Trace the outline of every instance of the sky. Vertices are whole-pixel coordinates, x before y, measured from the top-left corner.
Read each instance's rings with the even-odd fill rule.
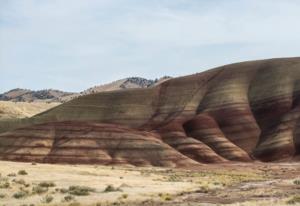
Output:
[[[26,88],[35,90],[49,88],[78,92],[95,85],[99,85],[130,76],[138,76],[152,79],[167,75],[175,77],[195,73],[226,64],[248,60],[284,57],[300,56],[300,1],[295,0],[159,0],[15,0],[0,0],[0,93],[15,88]]]

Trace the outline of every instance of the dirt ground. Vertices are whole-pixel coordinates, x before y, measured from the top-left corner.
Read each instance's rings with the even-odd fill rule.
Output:
[[[142,205],[191,206],[230,205],[234,206],[243,205],[273,205],[300,205],[300,163],[279,163],[265,164],[261,163],[204,165],[190,170],[147,167],[138,168],[129,166],[107,166],[85,165],[57,165],[0,161],[0,206],[35,206],[39,205],[88,206],[129,205],[137,206]]]

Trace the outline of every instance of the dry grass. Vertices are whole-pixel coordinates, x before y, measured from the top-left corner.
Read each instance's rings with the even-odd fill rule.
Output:
[[[21,118],[30,117],[47,110],[56,106],[60,104],[61,103],[55,103],[35,102],[31,102],[33,103],[25,102],[16,102],[4,101],[0,101],[0,119],[6,119]]]
[[[0,190],[0,205],[20,205],[24,204],[29,205],[33,204],[36,206],[43,205],[56,205],[67,206],[71,205],[90,206],[102,205],[107,206],[114,205],[135,206],[142,205],[146,206],[169,205],[179,206],[196,205],[207,205],[207,200],[212,205],[223,205],[223,200],[227,199],[231,201],[229,205],[233,206],[272,205],[276,206],[281,205],[298,204],[298,200],[293,194],[280,189],[276,184],[281,185],[285,188],[289,187],[295,187],[294,180],[298,180],[300,177],[292,177],[287,180],[275,179],[267,172],[262,172],[258,169],[246,169],[240,166],[221,167],[206,166],[199,170],[192,170],[170,169],[149,167],[139,168],[120,166],[109,167],[105,166],[81,165],[63,165],[37,164],[9,162],[0,161],[0,169],[1,177],[0,182],[3,186]],[[25,169],[28,174],[24,176],[18,174],[18,171]],[[296,171],[299,165],[292,168]]]

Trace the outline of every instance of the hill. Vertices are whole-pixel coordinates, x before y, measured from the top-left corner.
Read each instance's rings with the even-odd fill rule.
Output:
[[[26,102],[18,102],[4,101],[0,101],[0,119],[8,119],[21,118],[25,118],[30,117],[54,107],[59,105],[61,103],[53,102],[49,103],[43,102],[30,102],[32,103]]]
[[[57,90],[49,89],[34,91],[26,89],[22,89],[18,88],[9,91],[2,94],[0,94],[0,100],[3,101],[23,102],[58,102],[60,98],[61,98],[75,94],[70,92],[65,92]]]
[[[300,58],[283,58],[239,63],[224,66],[193,75],[170,79],[156,86],[140,89],[121,90],[85,95],[28,119],[16,121],[0,122],[0,159],[62,163],[77,163],[125,164],[142,165],[169,166],[189,166],[205,163],[215,163],[235,161],[249,162],[254,160],[267,161],[299,161],[300,145]]]
[[[79,93],[78,93],[60,98],[60,102],[66,102],[76,98],[80,96],[92,94],[96,93],[112,91],[128,89],[145,88],[151,87],[159,84],[171,78],[172,77],[166,76],[163,77],[155,80],[151,80],[139,77],[132,77],[126,78],[112,82],[107,84],[95,86],[87,89]]]
[[[85,90],[79,93],[66,92],[57,90],[49,89],[34,91],[26,89],[17,88],[4,93],[0,95],[0,101],[26,102],[66,102],[81,96],[96,93],[108,91],[112,91],[119,90],[137,88],[145,88],[154,86],[159,84],[166,80],[170,79],[172,77],[166,76],[163,77],[155,80],[151,80],[139,77],[131,77],[115,81],[107,84],[95,86]]]

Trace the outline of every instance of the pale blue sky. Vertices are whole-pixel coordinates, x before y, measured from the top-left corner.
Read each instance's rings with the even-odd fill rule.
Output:
[[[147,78],[156,78],[164,75],[177,76],[199,72],[217,66],[240,61],[278,57],[300,56],[300,1],[294,0],[156,0],[0,0],[0,92],[19,87],[33,89],[51,88],[72,91],[80,91],[92,86],[131,76],[139,76]]]

